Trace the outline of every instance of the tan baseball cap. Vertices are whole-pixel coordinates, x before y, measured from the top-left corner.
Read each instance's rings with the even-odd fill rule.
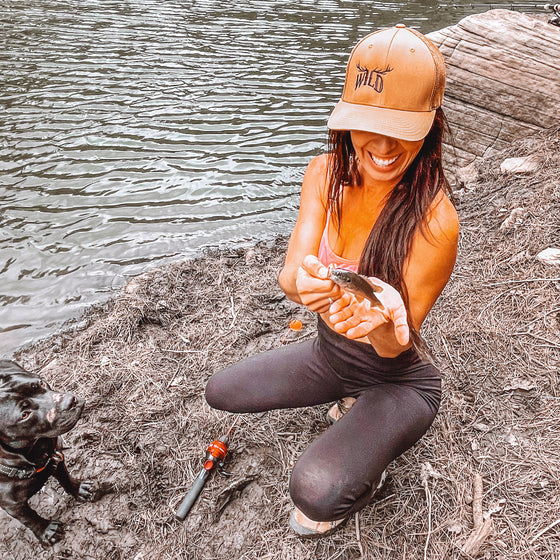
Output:
[[[445,64],[441,53],[433,43],[419,32],[399,23],[393,28],[380,30],[365,37],[357,44],[350,55],[342,97],[330,115],[327,125],[332,130],[354,130],[367,131],[406,140],[419,140],[425,137],[431,129],[436,110],[442,103],[445,85]]]

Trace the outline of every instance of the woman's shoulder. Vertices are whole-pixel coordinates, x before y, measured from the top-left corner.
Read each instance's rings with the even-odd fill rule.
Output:
[[[432,203],[426,219],[427,228],[430,234],[436,241],[457,243],[459,231],[459,221],[457,212],[454,205],[449,198],[443,191],[439,191]]]
[[[320,198],[324,203],[327,199],[329,166],[329,159],[328,154],[322,154],[313,158],[309,163],[305,172],[302,188],[304,194],[308,192],[312,193]]]
[[[329,154],[324,153],[314,157],[309,163],[307,167],[306,173],[314,174],[322,177],[326,177],[328,172],[329,166]]]

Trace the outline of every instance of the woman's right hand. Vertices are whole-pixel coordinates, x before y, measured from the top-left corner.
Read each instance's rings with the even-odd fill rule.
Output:
[[[329,279],[329,269],[321,263],[317,257],[313,255],[307,255],[298,269],[296,279],[296,286],[300,300],[309,309],[314,312],[321,313],[328,311],[331,304],[342,295],[339,286]]]

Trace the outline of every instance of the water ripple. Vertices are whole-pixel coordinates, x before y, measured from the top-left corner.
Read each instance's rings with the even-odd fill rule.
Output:
[[[301,178],[307,161],[324,148],[326,117],[340,94],[349,47],[360,35],[401,20],[429,32],[442,26],[435,17],[438,2],[395,3],[330,0],[216,2],[208,0],[175,1],[171,0],[4,0],[0,5],[0,190],[2,205],[0,211],[0,341],[3,354],[10,354],[18,345],[50,332],[89,304],[107,295],[126,278],[150,266],[191,255],[208,244],[239,243],[290,231],[296,216]],[[431,27],[424,23],[431,9]]]

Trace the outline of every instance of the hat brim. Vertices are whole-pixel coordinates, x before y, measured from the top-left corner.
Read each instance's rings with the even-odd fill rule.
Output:
[[[330,130],[356,130],[370,132],[405,140],[417,141],[426,137],[432,126],[435,116],[435,111],[417,112],[392,109],[349,103],[342,100],[337,103],[329,117],[327,125]]]

